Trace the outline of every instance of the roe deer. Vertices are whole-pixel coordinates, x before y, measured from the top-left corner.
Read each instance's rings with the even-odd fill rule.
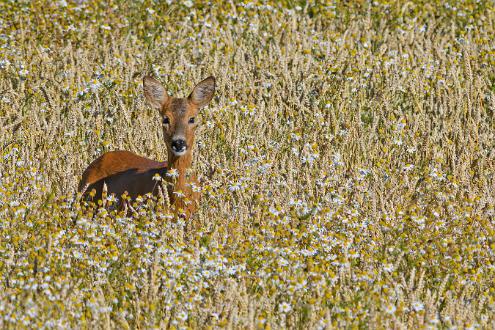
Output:
[[[156,174],[167,180],[167,173],[175,172],[177,176],[172,184],[168,185],[168,196],[177,213],[184,216],[188,216],[196,210],[199,199],[199,187],[195,176],[189,174],[187,170],[191,167],[192,159],[192,152],[197,124],[195,117],[200,109],[210,102],[215,90],[215,78],[211,76],[197,84],[187,98],[176,98],[168,96],[164,88],[159,81],[146,75],[143,80],[143,85],[145,97],[152,106],[159,110],[162,122],[164,140],[167,148],[168,156],[168,162],[161,162],[142,157],[128,151],[117,151],[107,152],[92,162],[83,173],[78,190],[84,195],[95,189],[97,199],[101,199],[104,185],[106,185],[108,194],[115,194],[119,199],[126,191],[131,199],[149,193],[156,195],[158,191],[158,181],[154,180]]]

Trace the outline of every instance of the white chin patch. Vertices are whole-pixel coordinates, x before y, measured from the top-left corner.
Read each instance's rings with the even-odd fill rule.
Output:
[[[175,156],[182,156],[186,153],[187,149],[185,149],[179,152],[175,151],[176,150],[172,150]]]

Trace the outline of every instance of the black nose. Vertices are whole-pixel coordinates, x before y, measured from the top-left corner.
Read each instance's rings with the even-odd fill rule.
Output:
[[[186,141],[182,139],[175,139],[177,140],[173,140],[171,145],[173,150],[179,152],[180,152],[186,149]]]

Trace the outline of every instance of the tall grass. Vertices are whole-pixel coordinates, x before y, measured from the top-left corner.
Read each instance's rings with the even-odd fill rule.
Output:
[[[6,1],[0,3],[0,327],[5,328],[166,328],[342,328],[495,327],[495,178],[495,87],[494,6],[492,1],[338,2],[254,1],[250,2],[166,1],[158,3],[147,0],[137,2],[115,1]],[[152,74],[163,82],[171,95],[186,96],[197,81],[211,74],[217,78],[217,93],[209,107],[202,110],[193,167],[204,183],[200,210],[191,221],[175,220],[162,201],[146,197],[135,204],[135,212],[125,215],[96,204],[74,203],[76,185],[86,165],[105,151],[122,149],[163,161],[166,156],[158,113],[145,104],[141,83],[144,74]]]

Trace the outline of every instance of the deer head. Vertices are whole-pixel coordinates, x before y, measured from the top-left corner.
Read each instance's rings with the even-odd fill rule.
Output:
[[[191,152],[194,142],[195,132],[198,122],[196,118],[199,110],[210,102],[214,94],[215,88],[215,79],[212,75],[196,85],[190,95],[186,98],[177,98],[169,96],[160,82],[150,76],[145,76],[143,80],[144,93],[147,100],[152,106],[160,111],[161,118],[165,143],[167,147],[169,156],[181,157]]]

